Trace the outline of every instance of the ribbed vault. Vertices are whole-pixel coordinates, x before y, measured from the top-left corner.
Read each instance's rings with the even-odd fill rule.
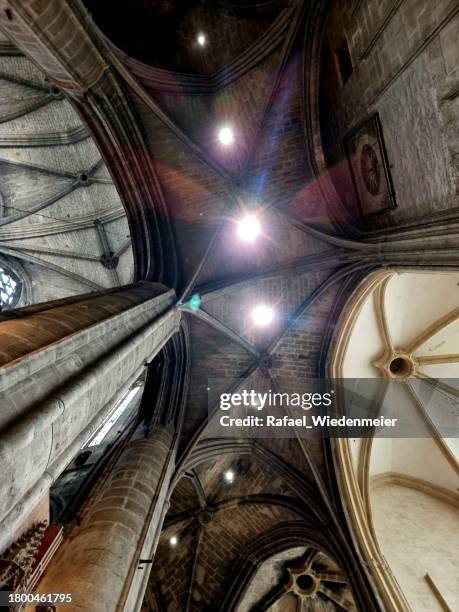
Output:
[[[122,203],[98,150],[88,131],[59,88],[46,80],[45,75],[15,49],[5,45],[0,56],[0,189],[1,196],[0,225],[0,250],[5,265],[12,269],[21,265],[20,279],[24,288],[17,306],[125,284],[133,281],[133,264],[129,229]]]
[[[116,6],[76,0],[60,5],[64,27],[56,33],[30,4],[11,0],[11,5],[29,29],[9,28],[15,42],[49,72],[49,84],[7,41],[0,46],[3,61],[28,66],[28,83],[12,68],[6,87],[23,88],[17,107],[6,109],[4,149],[29,152],[27,160],[14,153],[1,166],[7,176],[2,201],[3,211],[15,200],[16,216],[0,232],[5,254],[40,266],[43,258],[66,278],[108,287],[120,273],[113,257],[129,258],[127,241],[111,242],[109,231],[127,234],[125,217],[116,199],[116,214],[104,199],[85,196],[96,190],[117,190],[129,223],[134,259],[134,279],[159,280],[177,289],[177,305],[190,327],[190,372],[185,413],[168,515],[148,588],[145,610],[233,610],[260,564],[270,558],[279,538],[279,553],[302,546],[298,557],[321,581],[316,602],[291,589],[287,599],[306,609],[378,609],[383,608],[346,521],[329,440],[246,441],[213,439],[208,427],[208,379],[232,380],[234,385],[216,391],[234,390],[249,377],[262,377],[275,387],[283,381],[325,375],[339,315],[360,282],[376,270],[401,267],[458,268],[459,220],[426,219],[418,232],[415,216],[403,224],[376,231],[360,217],[331,181],[323,149],[320,72],[328,7],[326,2],[195,2],[188,8],[172,2],[119,2]],[[23,143],[23,130],[12,131],[13,123],[55,106],[66,112],[67,132],[34,133]],[[236,221],[246,212],[258,213],[263,230],[259,240],[249,247],[235,241]],[[262,332],[248,322],[251,308],[258,302],[272,304],[276,314],[273,326]],[[233,123],[236,145],[223,151],[215,136],[222,121]],[[209,38],[208,56],[189,44],[199,25]],[[25,193],[14,196],[14,184],[31,185],[36,181],[43,199],[38,202]],[[323,573],[345,578],[347,587],[330,587]],[[52,157],[62,146],[77,157],[64,168],[65,156]],[[237,474],[233,484],[226,488],[221,476],[231,469]],[[415,353],[427,368],[442,358]],[[55,210],[44,231],[36,219]],[[72,196],[78,195],[79,216],[73,218]],[[78,45],[64,44],[78,28]],[[227,577],[233,571],[241,578],[235,586]],[[105,247],[95,253],[88,247],[97,241]],[[75,62],[83,46],[87,63]],[[175,534],[180,544],[171,549],[168,539]],[[94,137],[100,153],[89,139],[84,124]],[[7,17],[0,15],[1,27],[8,31]],[[125,35],[127,26],[137,39]],[[38,52],[32,41],[43,43]],[[386,348],[393,346],[386,333]]]

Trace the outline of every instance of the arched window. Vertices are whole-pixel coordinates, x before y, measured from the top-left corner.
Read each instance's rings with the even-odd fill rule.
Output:
[[[0,266],[0,309],[4,309],[14,307],[18,302],[21,292],[21,282],[19,278],[2,263]]]

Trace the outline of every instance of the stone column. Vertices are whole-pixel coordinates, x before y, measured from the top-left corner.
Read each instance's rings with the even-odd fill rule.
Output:
[[[0,462],[3,474],[0,483],[0,551],[8,546],[23,521],[111,409],[114,402],[141,373],[144,363],[151,360],[179,328],[180,316],[175,307],[175,293],[160,284],[144,282],[122,288],[34,306],[18,310],[8,319],[4,313],[0,318]]]
[[[73,593],[73,602],[65,605],[65,611],[130,612],[140,609],[145,585],[144,575],[150,571],[151,563],[139,564],[140,559],[152,559],[163,521],[166,500],[174,465],[174,439],[169,429],[158,427],[150,437],[133,440],[124,449],[101,490],[94,496],[80,527],[76,527],[53,559],[37,588],[38,592],[56,592]]]

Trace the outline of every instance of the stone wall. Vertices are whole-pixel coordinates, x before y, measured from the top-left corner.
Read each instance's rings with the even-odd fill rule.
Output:
[[[457,1],[445,0],[433,3],[428,0],[366,0],[362,1],[347,0],[334,3],[329,16],[326,35],[329,57],[322,67],[322,82],[331,99],[329,116],[322,119],[328,123],[333,115],[340,140],[342,163],[347,167],[343,140],[373,113],[379,114],[398,208],[365,220],[370,227],[388,226],[412,219],[446,214],[459,205],[457,196],[459,139],[457,128],[459,113],[457,102],[459,91],[459,66],[457,54],[457,34],[459,19]],[[337,52],[346,41],[352,64],[352,73],[346,82],[340,77]],[[350,184],[337,186],[344,199]]]
[[[418,612],[439,612],[443,609],[424,576],[429,573],[451,610],[457,609],[459,601],[456,585],[457,571],[455,551],[459,545],[457,511],[454,507],[422,492],[391,484],[375,488],[371,493],[371,502],[374,525],[381,549],[404,593],[412,609]]]

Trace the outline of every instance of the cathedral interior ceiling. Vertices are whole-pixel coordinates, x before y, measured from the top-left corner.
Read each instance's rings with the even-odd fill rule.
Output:
[[[167,0],[104,2],[87,0],[84,4],[92,15],[86,26],[120,83],[144,147],[159,199],[149,203],[160,216],[167,209],[178,272],[174,288],[191,333],[190,378],[175,486],[155,562],[151,590],[173,610],[190,610],[223,601],[222,589],[229,570],[241,562],[247,546],[283,524],[322,533],[316,542],[311,534],[307,549],[280,533],[284,548],[294,552],[272,562],[267,554],[258,560],[270,564],[270,589],[256,575],[250,591],[278,610],[310,609],[294,607],[320,592],[321,610],[356,608],[338,563],[342,542],[331,517],[337,487],[330,475],[330,444],[318,440],[274,440],[218,445],[206,428],[208,412],[208,380],[267,377],[269,381],[323,375],[331,325],[361,279],[372,271],[373,261],[385,266],[442,266],[442,242],[451,267],[459,264],[456,232],[446,239],[432,231],[433,250],[423,249],[410,237],[409,219],[394,248],[389,245],[394,236],[382,226],[362,223],[355,202],[347,202],[319,177],[321,159],[319,118],[313,107],[311,89],[320,85],[305,69],[306,52],[319,61],[318,51],[312,47],[323,17],[322,2],[305,9],[305,3],[284,0],[192,2],[190,7]],[[105,148],[103,157],[77,109],[76,94],[66,95],[4,37],[0,39],[0,255],[20,263],[30,286],[29,301],[36,302],[129,283],[137,279],[134,261],[143,246],[130,238],[136,217],[125,203],[129,196],[112,172],[110,155]],[[365,365],[376,376],[407,366],[387,332],[386,316],[380,309],[379,327],[388,352],[380,363],[374,354]],[[239,213],[260,215],[263,230],[256,244],[234,248]],[[419,350],[429,339],[417,331],[411,341],[410,363],[426,373],[441,359]],[[278,316],[274,325],[257,329],[247,318],[247,310],[260,301],[272,304]],[[234,124],[235,146],[223,150],[215,136],[222,119]],[[194,40],[199,26],[213,44],[208,54]],[[162,238],[151,218],[147,233],[159,244]],[[234,483],[222,482],[221,474],[234,470],[238,476]],[[170,550],[169,538],[179,533],[180,549]],[[198,309],[193,306],[193,296],[199,296]],[[243,599],[238,610],[249,609]],[[430,218],[424,221],[428,236]]]
[[[0,170],[1,176],[0,253],[21,263],[30,289],[28,302],[38,302],[125,284],[133,281],[133,265],[129,229],[122,203],[100,154],[88,131],[59,88],[48,82],[42,72],[25,56],[5,53],[0,58],[0,94],[2,99],[0,114]]]

